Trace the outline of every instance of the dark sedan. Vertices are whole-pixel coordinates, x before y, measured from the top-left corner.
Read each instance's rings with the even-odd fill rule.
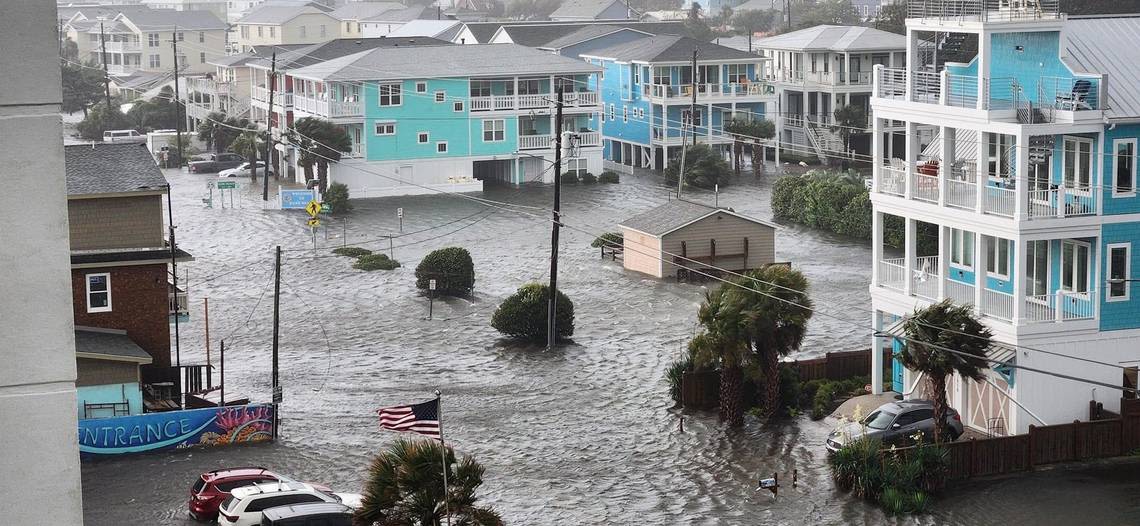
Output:
[[[926,441],[932,441],[934,434],[934,420],[933,403],[928,400],[907,400],[884,404],[860,421],[847,423],[832,432],[825,443],[827,448],[831,453],[837,451],[847,444],[862,438],[872,438],[880,440],[886,445],[911,446],[912,438],[916,433],[921,433]],[[946,439],[952,441],[957,439],[964,431],[960,416],[954,408],[946,407]]]

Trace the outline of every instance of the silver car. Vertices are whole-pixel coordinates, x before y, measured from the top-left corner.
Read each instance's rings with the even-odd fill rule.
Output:
[[[928,400],[906,400],[884,404],[871,413],[860,422],[851,422],[843,425],[832,432],[826,441],[826,447],[829,452],[836,452],[845,445],[862,438],[872,438],[881,440],[886,445],[909,446],[915,433],[922,433],[925,441],[932,441],[934,434],[933,402]],[[963,434],[963,426],[959,413],[951,407],[946,407],[946,428],[947,438],[951,442]]]

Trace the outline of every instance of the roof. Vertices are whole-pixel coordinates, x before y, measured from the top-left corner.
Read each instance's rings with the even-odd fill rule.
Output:
[[[76,196],[163,190],[167,190],[167,182],[144,143],[95,143],[65,146],[65,159],[68,196]]]
[[[132,6],[123,7],[134,7],[130,9],[121,9],[121,15],[142,31],[149,31],[178,28],[178,30],[223,30],[227,28],[227,24],[216,16],[213,12],[205,10],[197,10],[179,11],[171,9],[162,9],[140,8]]]
[[[466,23],[465,26],[469,30],[479,43],[485,43],[491,39],[498,30],[498,29],[504,25],[502,22],[481,22],[479,23]]]
[[[251,61],[260,58],[258,55],[250,52],[245,52],[241,53],[223,56],[216,58],[207,60],[208,64],[225,67],[237,67],[242,66]]]
[[[259,494],[277,493],[286,492],[310,492],[315,491],[309,484],[293,481],[279,481],[254,484],[235,488],[231,491],[231,495],[237,499],[241,499],[252,495]]]
[[[617,32],[627,30],[627,28],[611,25],[587,25],[569,33],[550,41],[543,45],[537,47],[552,49],[559,49],[577,44]],[[651,34],[639,31],[637,32],[647,35]]]
[[[263,24],[278,25],[283,24],[296,17],[305,14],[323,14],[328,15],[330,14],[312,5],[292,6],[263,5],[254,9],[235,22],[238,24]]]
[[[363,20],[367,22],[408,22],[426,17],[427,16],[428,6],[422,5],[405,7],[399,9],[387,10],[364,19]],[[436,12],[433,8],[430,12],[430,19],[434,20],[436,16]]]
[[[588,56],[615,60],[625,62],[682,62],[691,60],[693,51],[697,48],[699,61],[746,59],[754,60],[759,58],[756,55],[708,42],[701,42],[688,37],[672,35],[658,35],[620,44],[589,53]]]
[[[152,363],[153,358],[126,335],[126,331],[118,330],[75,326],[75,342],[76,352],[80,357],[121,361],[129,361],[144,364]]]
[[[1100,103],[1109,119],[1140,119],[1140,68],[1136,67],[1135,50],[1140,48],[1140,17],[1098,17],[1094,18],[1069,18],[1064,27],[1067,38],[1063,55],[1064,62],[1077,72],[1096,73],[1104,74],[1108,80],[1104,85],[1107,89],[1106,100]]]
[[[403,9],[406,7],[401,3],[397,2],[361,2],[351,2],[330,12],[329,15],[340,20],[360,20],[383,13],[387,11]]]
[[[867,27],[855,26],[819,25],[754,41],[754,47],[793,50],[867,51],[888,50],[904,50],[906,46],[906,36]]]
[[[621,5],[632,11],[628,4],[621,0],[565,0],[556,10],[549,15],[551,19],[568,18],[595,19],[614,4],[616,3]]]
[[[386,35],[387,38],[400,37],[439,37],[443,40],[450,41],[458,32],[462,26],[461,22],[454,20],[424,20],[421,19],[409,21]]]
[[[169,261],[171,257],[171,252],[168,246],[164,248],[132,248],[97,250],[72,251],[70,258],[71,265],[75,266],[79,265],[90,266],[115,263],[120,264],[159,261]],[[174,258],[178,261],[194,261],[193,256],[181,248],[175,248]]]
[[[600,68],[578,60],[514,44],[478,44],[476,45],[406,46],[378,48],[291,71],[291,75],[305,78],[338,81],[358,81],[439,77],[453,78],[537,74],[555,74],[581,72],[598,72]]]
[[[353,509],[341,503],[326,503],[309,503],[275,507],[267,509],[263,512],[264,518],[273,521],[287,518],[302,517],[318,514],[334,514],[338,513],[348,515],[353,514]]]
[[[734,36],[720,37],[716,38],[713,42],[719,45],[746,52],[749,50],[750,41],[753,54],[757,52],[758,48],[756,44],[758,40],[754,37],[750,40],[747,35],[732,35]]]
[[[779,11],[783,10],[784,5],[784,0],[748,0],[748,1],[740,4],[732,8],[733,12],[739,12],[749,10],[765,10],[774,9]]]
[[[277,49],[277,68],[280,70],[297,69],[373,49],[384,47],[436,45],[450,45],[449,41],[438,40],[430,37],[400,38],[378,37],[380,38],[348,38],[336,39],[325,42],[300,46],[284,51]],[[271,68],[271,59],[267,56],[270,50],[249,61],[249,65],[266,69]]]
[[[726,213],[754,223],[760,224],[772,228],[776,228],[774,224],[739,214],[730,209],[710,206],[682,199],[676,199],[632,217],[622,222],[619,226],[657,237],[661,237],[699,220],[717,213]]]

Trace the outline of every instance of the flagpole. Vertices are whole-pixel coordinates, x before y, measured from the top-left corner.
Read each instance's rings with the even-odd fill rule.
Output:
[[[442,422],[442,412],[441,391],[437,389],[434,392],[437,402],[437,420],[439,423],[439,428],[441,447],[441,457],[443,469],[444,501],[445,505],[446,519],[447,526],[451,526],[450,515],[449,489],[448,482],[448,466],[446,456],[446,444],[444,438]]]

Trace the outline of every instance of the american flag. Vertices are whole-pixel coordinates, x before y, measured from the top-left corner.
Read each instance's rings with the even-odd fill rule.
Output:
[[[439,399],[429,401],[408,406],[396,406],[378,409],[381,428],[396,431],[410,431],[437,439],[441,439],[440,427],[438,418],[439,412]]]

